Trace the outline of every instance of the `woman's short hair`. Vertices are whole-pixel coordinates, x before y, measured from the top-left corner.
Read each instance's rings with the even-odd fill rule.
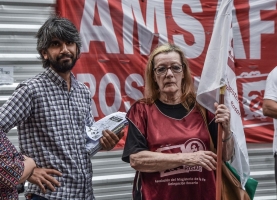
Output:
[[[154,49],[149,56],[145,72],[145,99],[147,99],[152,103],[157,99],[159,98],[160,93],[158,85],[155,81],[154,77],[155,75],[153,70],[154,66],[154,58],[159,54],[164,53],[175,52],[179,54],[180,55],[181,63],[183,66],[183,72],[184,77],[181,84],[182,89],[182,93],[181,100],[185,108],[189,109],[195,102],[195,93],[194,86],[189,66],[188,62],[182,49],[178,46],[174,44],[170,43],[166,43],[159,46]]]
[[[40,59],[42,60],[44,68],[48,68],[50,65],[49,60],[45,60],[42,54],[42,51],[47,49],[50,45],[53,38],[57,38],[63,41],[72,42],[76,43],[77,49],[77,57],[79,57],[80,51],[80,49],[82,45],[80,36],[78,31],[74,24],[69,20],[65,18],[57,16],[51,16],[42,26],[38,31],[36,35],[37,41],[37,50],[40,55]]]

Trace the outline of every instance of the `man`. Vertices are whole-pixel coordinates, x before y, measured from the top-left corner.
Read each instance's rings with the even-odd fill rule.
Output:
[[[23,82],[18,86],[10,98],[0,109],[0,129],[7,131],[13,127],[17,126],[19,137],[19,143],[22,154],[33,158],[37,166],[34,170],[33,175],[28,179],[29,183],[26,193],[26,197],[30,199],[87,199],[94,199],[92,184],[92,165],[89,153],[86,149],[86,137],[85,126],[91,126],[94,120],[91,114],[91,96],[89,90],[84,84],[77,81],[71,72],[80,54],[81,40],[78,32],[73,23],[66,19],[54,16],[49,18],[39,30],[37,34],[37,50],[43,63],[43,67],[47,69],[42,73],[33,78]],[[118,136],[108,130],[103,132],[103,136],[100,140],[103,150],[109,150],[113,148],[123,135],[123,131]]]
[[[0,186],[0,200],[14,199],[18,199],[17,185],[24,182],[28,178],[31,176],[33,171],[36,166],[34,160],[25,156],[18,152],[12,143],[8,139],[5,133],[0,130]]]
[[[273,150],[275,161],[275,181],[277,185],[277,157],[276,159],[277,151],[277,67],[275,67],[269,74],[267,78],[266,83],[264,98],[263,103],[263,114],[266,116],[272,117],[273,118],[274,126],[274,133],[273,146]]]

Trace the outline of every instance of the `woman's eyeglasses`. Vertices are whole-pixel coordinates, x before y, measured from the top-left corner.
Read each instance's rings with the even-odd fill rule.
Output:
[[[175,65],[177,64],[170,66],[171,67],[161,66],[157,67],[152,70],[158,75],[163,75],[167,73],[168,69],[169,69],[174,73],[179,73],[183,71],[183,66],[179,65]]]

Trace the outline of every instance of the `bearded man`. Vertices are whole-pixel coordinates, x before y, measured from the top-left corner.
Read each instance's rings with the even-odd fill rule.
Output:
[[[0,129],[7,132],[16,125],[18,130],[20,150],[22,154],[32,158],[36,164],[33,174],[28,180],[30,182],[25,195],[27,199],[73,199],[75,200],[94,199],[92,184],[92,168],[91,157],[89,153],[86,149],[86,135],[85,126],[90,126],[94,123],[94,119],[91,113],[91,104],[92,98],[89,90],[86,85],[76,80],[71,71],[80,55],[81,41],[78,31],[72,22],[64,18],[53,16],[46,21],[39,30],[37,34],[37,50],[40,55],[45,71],[35,77],[20,83],[10,98],[0,109]],[[107,129],[100,140],[103,150],[111,150],[117,143],[123,135],[122,131],[118,136]]]

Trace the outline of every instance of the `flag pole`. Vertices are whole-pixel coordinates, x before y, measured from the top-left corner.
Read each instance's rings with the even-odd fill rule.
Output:
[[[217,143],[217,162],[216,179],[216,200],[221,200],[221,196],[222,178],[222,134],[223,130],[222,129],[222,125],[220,124],[218,124],[218,128]],[[219,102],[219,104],[224,104],[224,95],[226,87],[226,85],[220,87]]]

